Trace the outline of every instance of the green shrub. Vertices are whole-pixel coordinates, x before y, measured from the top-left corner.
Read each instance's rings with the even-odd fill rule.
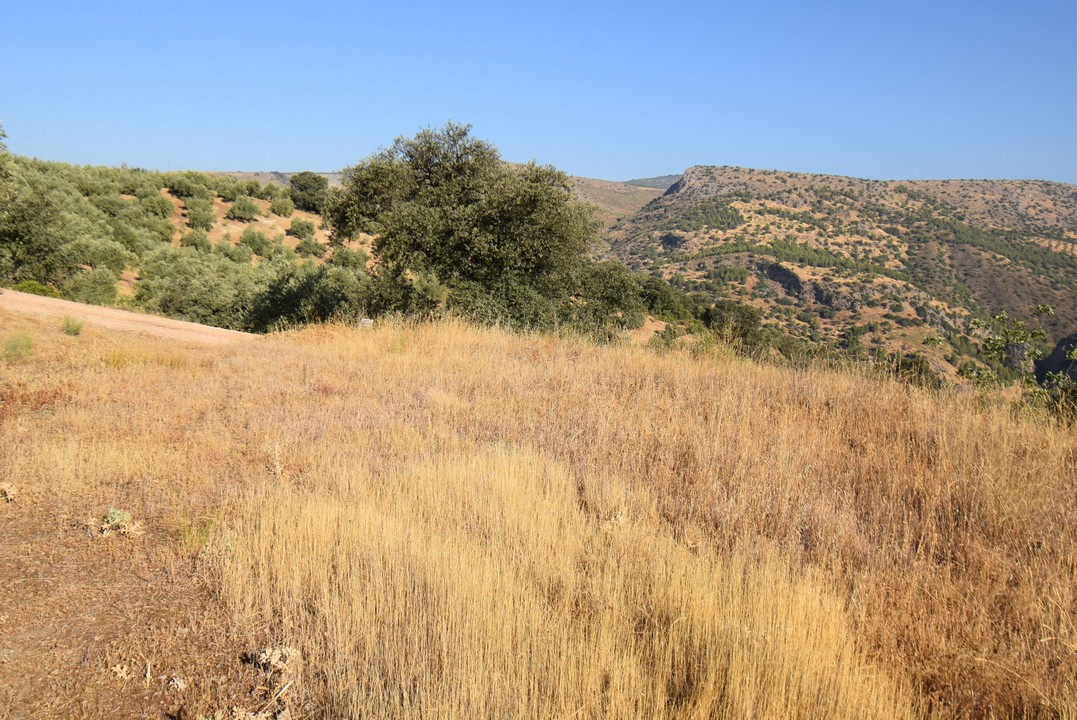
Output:
[[[236,179],[228,177],[217,177],[215,187],[217,195],[226,202],[235,202],[243,193],[242,187]]]
[[[173,173],[166,176],[166,186],[173,196],[184,199],[195,197],[209,198],[211,194],[208,186],[213,183],[210,178],[203,174],[191,172]]]
[[[328,181],[325,177],[309,171],[304,171],[292,176],[290,180],[290,195],[298,209],[311,212],[321,213],[327,195]]]
[[[213,212],[211,200],[203,198],[191,198],[186,202],[188,226],[193,229],[207,231],[211,229],[216,222],[216,218]]]
[[[265,234],[249,227],[244,230],[239,239],[239,243],[248,247],[255,254],[260,256],[267,257],[271,254],[271,241]]]
[[[351,250],[341,245],[334,248],[331,256],[327,262],[334,266],[352,269],[365,270],[369,261],[369,255],[362,250]]]
[[[99,305],[110,305],[115,303],[117,299],[117,289],[116,278],[110,271],[100,268],[80,272],[68,279],[63,286],[64,296],[72,300],[85,303]]]
[[[313,238],[315,233],[315,227],[312,222],[301,218],[297,218],[292,220],[291,224],[287,232],[288,235],[302,239],[306,239]]]
[[[300,255],[306,257],[323,257],[326,250],[326,246],[312,237],[304,237],[298,244],[295,251]]]
[[[275,261],[267,266],[272,273],[264,290],[255,299],[250,312],[250,325],[253,330],[267,330],[276,327],[360,316],[367,308],[372,280],[365,274],[339,267],[324,265],[297,265]]]
[[[253,258],[253,253],[250,247],[244,244],[234,245],[226,238],[219,241],[215,247],[216,254],[217,253],[233,262],[246,264],[250,264]]]
[[[242,222],[251,222],[257,218],[260,214],[259,208],[249,196],[241,196],[236,199],[226,214],[226,218]]]
[[[169,199],[161,195],[154,189],[151,194],[147,194],[139,197],[138,203],[139,207],[149,214],[164,219],[169,219],[173,216],[174,210],[174,205]]]
[[[106,268],[116,274],[120,273],[129,265],[137,262],[137,257],[122,244],[108,239],[101,238],[81,237],[68,244],[66,250],[82,265],[87,265],[93,268]]]
[[[27,358],[30,356],[32,349],[32,337],[27,333],[18,333],[7,340],[4,347],[4,358],[9,361],[15,361]]]
[[[47,297],[59,298],[63,297],[60,291],[50,285],[46,285],[34,280],[26,280],[10,286],[15,291]]]
[[[151,254],[144,261],[134,300],[139,306],[165,315],[195,322],[229,328],[242,329],[246,326],[245,316],[259,287],[259,273],[249,264],[235,263],[217,254],[202,253],[191,249],[165,246]]]
[[[244,194],[248,196],[261,198],[263,195],[263,186],[257,179],[249,178],[249,179],[241,181],[240,184]]]
[[[212,252],[212,245],[205,231],[198,229],[193,229],[180,238],[180,243],[181,247],[191,247],[202,252]]]
[[[77,336],[81,334],[83,327],[83,323],[80,319],[69,316],[65,316],[63,319],[63,323],[62,327],[65,334],[69,336]]]
[[[295,212],[295,205],[289,196],[283,195],[275,195],[271,201],[270,210],[272,213],[285,218],[289,217]]]

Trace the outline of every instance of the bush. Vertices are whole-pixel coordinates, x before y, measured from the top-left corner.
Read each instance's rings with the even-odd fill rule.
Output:
[[[208,198],[212,196],[208,186],[212,183],[208,176],[199,173],[186,172],[170,174],[166,177],[166,186],[171,194],[176,197],[185,199],[195,197]]]
[[[216,179],[216,193],[224,202],[234,202],[243,194],[243,190],[240,184],[236,179],[228,177],[220,177]]]
[[[242,222],[251,222],[257,218],[260,214],[259,208],[250,197],[242,196],[236,199],[226,214],[226,218]]]
[[[227,238],[219,241],[215,247],[215,252],[233,262],[246,264],[250,264],[253,258],[253,253],[250,247],[244,244],[234,245]]]
[[[257,179],[253,178],[250,178],[239,183],[244,194],[251,197],[263,198],[263,187]]]
[[[47,297],[58,298],[62,297],[60,291],[53,287],[34,280],[27,280],[12,285],[11,289],[15,291]]]
[[[259,289],[261,280],[255,268],[248,264],[236,263],[218,255],[202,253],[186,248],[163,247],[147,257],[142,268],[142,278],[137,287],[135,301],[141,307],[173,317],[227,328],[242,329],[246,328],[246,313]]]
[[[341,245],[335,247],[331,256],[327,262],[334,266],[352,269],[365,270],[370,259],[368,254],[362,250],[351,250]]]
[[[106,269],[94,269],[87,271],[83,271],[71,277],[63,286],[64,295],[69,299],[90,304],[101,305],[110,305],[115,303],[117,299],[117,290],[116,277]]]
[[[314,237],[315,231],[315,227],[313,223],[305,219],[297,218],[292,220],[291,224],[286,234],[302,239],[309,239]]]
[[[275,195],[271,201],[270,210],[272,213],[285,218],[289,217],[295,212],[295,205],[291,198],[285,195]]]
[[[213,212],[211,200],[203,198],[191,198],[186,202],[187,214],[187,219],[189,227],[193,229],[207,231],[211,229],[216,222],[216,218]]]
[[[297,265],[275,261],[271,266],[274,273],[264,291],[256,298],[250,314],[251,328],[257,330],[266,330],[276,327],[359,316],[366,309],[370,290],[370,278],[365,273],[327,265]]]
[[[88,265],[94,268],[106,268],[115,274],[119,274],[127,266],[136,262],[138,258],[122,244],[111,240],[86,237],[82,237],[68,244],[66,250],[81,265]]]
[[[191,247],[202,252],[212,252],[212,245],[206,233],[200,229],[193,229],[180,238],[180,243],[181,247]]]
[[[111,508],[108,512],[100,526],[99,530],[102,536],[108,536],[112,534],[127,535],[136,535],[141,533],[141,523],[133,520],[132,514],[128,511],[116,508]]]
[[[138,205],[147,213],[162,219],[171,219],[174,212],[174,205],[170,200],[154,191],[154,193],[139,197]]]
[[[304,171],[292,176],[290,180],[290,194],[296,208],[307,212],[321,213],[326,199],[328,188],[328,181],[325,177],[309,171]]]
[[[18,361],[29,357],[32,351],[32,337],[27,333],[18,333],[7,340],[4,347],[4,358],[9,361]]]
[[[296,248],[296,252],[300,255],[306,257],[316,257],[320,258],[324,256],[326,250],[326,246],[312,237],[306,237],[299,242]]]
[[[271,241],[265,234],[249,227],[244,230],[239,239],[239,243],[248,247],[254,254],[265,257],[271,256]]]
[[[700,318],[708,329],[715,331],[726,342],[746,342],[752,345],[758,338],[760,327],[761,311],[754,307],[731,300],[719,300],[715,305],[702,311]],[[807,321],[811,319],[810,314]]]
[[[69,336],[76,336],[80,335],[83,328],[83,322],[79,319],[69,316],[65,316],[63,319],[63,323],[62,327],[65,334]]]

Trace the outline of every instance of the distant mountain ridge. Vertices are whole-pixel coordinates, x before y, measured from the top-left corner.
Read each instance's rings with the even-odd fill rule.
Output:
[[[881,181],[838,176],[701,166],[689,168],[667,191],[632,216],[614,224],[605,235],[612,255],[635,268],[668,278],[685,289],[748,302],[760,309],[766,322],[796,336],[854,346],[873,346],[926,353],[937,364],[959,364],[973,344],[968,320],[1003,311],[1034,323],[1033,310],[1040,304],[1052,304],[1056,313],[1042,322],[1054,341],[1077,332],[1077,186],[1043,181],[975,180]],[[942,338],[930,348],[923,341]]]
[[[629,180],[623,183],[627,185],[660,189],[664,191],[668,189],[682,178],[682,174],[667,175],[648,178]]]

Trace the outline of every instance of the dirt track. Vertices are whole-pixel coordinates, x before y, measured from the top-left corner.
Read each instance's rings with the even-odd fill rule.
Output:
[[[43,318],[61,318],[69,316],[82,320],[87,326],[145,334],[177,341],[215,345],[227,344],[257,337],[251,334],[150,315],[16,292],[4,289],[0,294],[0,312],[4,312]]]

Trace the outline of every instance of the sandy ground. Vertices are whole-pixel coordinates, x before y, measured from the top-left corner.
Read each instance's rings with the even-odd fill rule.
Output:
[[[0,294],[0,311],[48,319],[69,316],[83,321],[87,327],[93,327],[139,333],[182,342],[209,345],[220,345],[255,338],[255,335],[156,316],[27,294],[4,289]]]

